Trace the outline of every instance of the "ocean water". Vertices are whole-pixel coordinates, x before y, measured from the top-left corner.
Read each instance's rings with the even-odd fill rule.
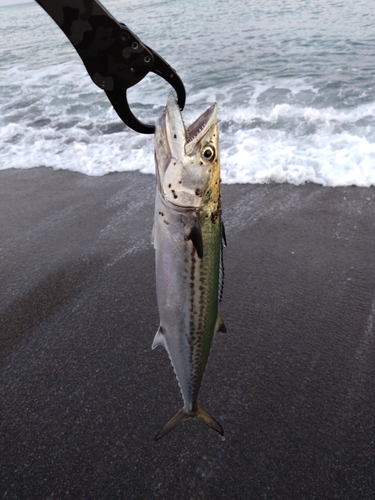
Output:
[[[311,182],[329,186],[357,185],[368,186],[375,185],[375,11],[372,0],[269,0],[262,2],[255,0],[103,0],[104,4],[118,20],[127,24],[144,42],[162,55],[178,72],[186,86],[188,96],[183,118],[188,125],[213,102],[218,102],[222,176],[225,183],[253,183],[286,182],[297,184]],[[117,116],[103,92],[93,84],[75,51],[58,27],[35,2],[0,8],[0,169],[50,166],[56,169],[67,169],[98,176],[109,172],[136,170],[147,173],[154,173],[153,137],[137,134],[126,127]],[[154,122],[161,113],[166,102],[170,87],[153,74],[129,91],[129,100],[136,116],[147,122]]]

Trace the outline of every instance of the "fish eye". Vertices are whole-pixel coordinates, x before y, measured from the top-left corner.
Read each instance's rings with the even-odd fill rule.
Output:
[[[207,146],[203,149],[202,154],[202,158],[205,160],[211,161],[214,159],[215,155],[215,149],[211,146]]]

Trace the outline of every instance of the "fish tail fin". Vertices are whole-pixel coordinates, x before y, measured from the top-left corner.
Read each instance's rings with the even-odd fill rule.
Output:
[[[184,406],[170,421],[169,421],[161,428],[153,440],[157,441],[160,439],[169,432],[176,426],[181,422],[187,418],[187,413]]]
[[[207,412],[198,406],[197,406],[195,411],[188,412],[185,407],[180,410],[168,423],[164,425],[154,438],[156,442],[169,432],[181,422],[184,420],[191,418],[200,420],[224,436],[224,432],[222,426]]]
[[[218,432],[219,432],[223,437],[224,433],[222,426],[207,412],[200,407],[198,405],[197,409],[196,418],[202,421],[208,425],[210,427]]]

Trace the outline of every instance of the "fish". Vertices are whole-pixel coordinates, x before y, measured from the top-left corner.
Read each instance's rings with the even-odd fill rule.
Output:
[[[163,346],[168,353],[181,390],[184,406],[155,436],[156,442],[181,422],[187,419],[199,419],[224,436],[223,428],[212,416],[196,404],[214,336],[218,332],[226,332],[226,328],[218,312],[218,305],[222,295],[224,271],[223,262],[223,248],[226,244],[224,227],[221,217],[219,140],[217,120],[217,104],[215,103],[186,129],[175,95],[171,92],[164,110],[156,124],[155,137],[156,190],[154,222],[152,239],[155,251],[156,292],[160,323],[151,347]]]

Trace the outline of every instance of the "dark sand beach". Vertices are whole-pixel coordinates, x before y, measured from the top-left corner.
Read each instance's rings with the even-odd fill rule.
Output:
[[[98,179],[71,172],[42,169],[0,171],[0,279],[1,389],[1,499],[221,498],[282,499],[375,499],[375,188],[328,188],[315,185],[223,185],[223,208],[228,244],[225,253],[226,278],[221,313],[229,333],[216,335],[199,401],[224,427],[225,439],[198,421],[188,421],[156,443],[152,440],[159,428],[181,408],[182,400],[168,356],[163,349],[150,350],[158,324],[154,272],[154,254],[150,239],[153,217],[154,177],[135,173],[110,174]]]

